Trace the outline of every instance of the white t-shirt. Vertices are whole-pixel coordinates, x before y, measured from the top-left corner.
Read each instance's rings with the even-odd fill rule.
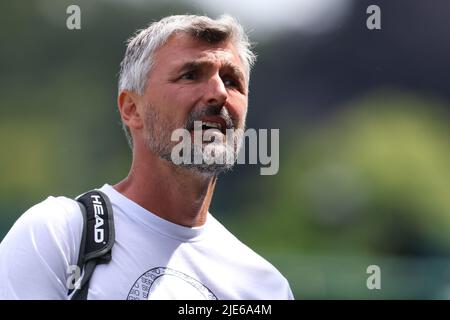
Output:
[[[124,196],[106,183],[100,190],[109,197],[113,208],[115,231],[115,243],[112,250],[112,259],[109,263],[97,265],[89,283],[88,299],[286,299],[294,299],[287,281],[272,265],[243,244],[227,230],[209,213],[204,226],[191,228],[174,224],[155,215]],[[31,208],[21,216],[0,244],[0,299],[69,299],[67,283],[71,274],[69,267],[77,264],[82,232],[83,219],[78,205],[74,200],[64,197],[50,197]]]

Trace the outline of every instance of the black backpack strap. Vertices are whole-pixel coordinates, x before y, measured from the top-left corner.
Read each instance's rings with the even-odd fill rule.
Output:
[[[83,217],[83,229],[82,238],[77,265],[84,272],[80,282],[75,290],[69,290],[69,295],[73,292],[71,300],[86,300],[89,286],[89,281],[97,264],[110,262],[111,258],[111,253],[115,238],[114,224],[112,207],[108,197],[102,192],[98,190],[92,190],[76,198],[80,206]]]

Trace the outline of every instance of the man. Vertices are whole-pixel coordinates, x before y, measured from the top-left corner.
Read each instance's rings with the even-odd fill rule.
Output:
[[[168,16],[142,30],[130,40],[121,67],[119,86],[118,105],[124,128],[133,151],[133,159],[129,175],[122,181],[113,186],[106,184],[99,189],[111,201],[115,230],[115,237],[111,262],[97,265],[89,281],[87,299],[293,299],[292,293],[286,280],[274,267],[243,244],[224,228],[208,211],[218,174],[231,168],[230,155],[236,161],[236,152],[241,144],[247,109],[250,69],[255,59],[243,28],[232,18],[226,15],[215,21],[205,16]],[[68,290],[70,268],[77,265],[83,230],[83,219],[77,202],[64,197],[50,197],[29,210],[18,220],[0,245],[0,299],[70,299],[74,291]],[[183,142],[174,138],[176,130],[184,129]],[[199,132],[202,140],[194,140]],[[181,144],[190,148],[178,149]]]

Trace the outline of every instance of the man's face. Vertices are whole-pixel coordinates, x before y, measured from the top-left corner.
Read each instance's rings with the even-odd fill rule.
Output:
[[[232,137],[235,154],[242,142],[242,131],[244,130],[248,99],[247,84],[245,77],[245,68],[239,57],[235,47],[228,41],[212,44],[194,38],[187,34],[174,34],[167,43],[154,53],[154,63],[151,69],[143,99],[144,126],[146,143],[152,152],[170,162],[172,148],[179,142],[171,141],[172,132],[176,129],[184,128],[190,131],[193,138],[194,121],[202,121],[206,126],[202,128],[219,127],[211,132],[214,138],[213,142],[206,142],[195,145],[192,138],[192,157],[196,153],[201,152],[208,148],[217,156],[225,153],[227,141],[225,135],[226,129],[241,129],[241,133],[234,133]],[[216,174],[229,168],[233,165],[229,162],[222,164],[182,164],[182,166],[204,173]]]

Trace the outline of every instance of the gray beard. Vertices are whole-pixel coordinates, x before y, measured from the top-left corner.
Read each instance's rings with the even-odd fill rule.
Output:
[[[195,162],[176,164],[173,162],[171,154],[176,142],[171,141],[172,131],[176,129],[176,125],[160,117],[159,113],[154,110],[150,105],[146,105],[146,124],[148,125],[146,139],[149,150],[154,154],[175,166],[186,169],[198,175],[209,177],[216,176],[232,169],[237,159],[239,151],[243,141],[243,135],[241,130],[234,131],[233,136],[233,146],[234,150],[233,157],[233,161],[223,161],[223,163],[206,163],[203,161],[199,164],[193,163]],[[196,157],[203,159],[204,149],[207,145],[215,144],[215,141],[204,145],[195,145],[191,140],[191,154],[192,160]],[[194,120],[193,114],[185,123],[184,128],[191,129],[191,125]],[[214,152],[221,152],[218,148],[214,148]],[[226,151],[226,142],[224,142],[225,148],[220,148]]]

